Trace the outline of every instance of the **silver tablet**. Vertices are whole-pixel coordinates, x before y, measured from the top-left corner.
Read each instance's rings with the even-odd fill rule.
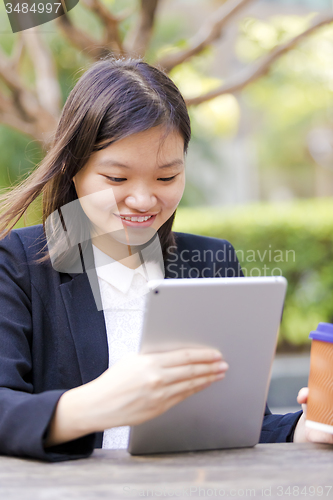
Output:
[[[169,279],[151,282],[152,288],[148,295],[140,352],[149,353],[165,351],[190,346],[210,346],[219,349],[230,366],[226,377],[200,392],[195,394],[156,418],[131,428],[128,450],[131,454],[142,454],[255,446],[259,440],[275,350],[287,284],[284,277],[263,277],[259,278],[225,278]]]

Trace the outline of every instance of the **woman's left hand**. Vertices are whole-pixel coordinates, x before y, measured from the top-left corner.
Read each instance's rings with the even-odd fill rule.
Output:
[[[310,390],[306,387],[300,390],[297,398],[297,402],[302,405],[303,413],[300,418],[298,422],[295,430],[294,437],[293,441],[297,443],[306,442],[312,442],[333,444],[333,434],[328,433],[306,427],[305,425],[307,406],[307,402],[309,391]]]

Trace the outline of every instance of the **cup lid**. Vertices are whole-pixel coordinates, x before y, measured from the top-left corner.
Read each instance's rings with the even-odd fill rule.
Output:
[[[317,328],[316,331],[311,331],[308,337],[315,340],[319,340],[333,343],[333,324],[321,322],[322,323],[319,323]]]

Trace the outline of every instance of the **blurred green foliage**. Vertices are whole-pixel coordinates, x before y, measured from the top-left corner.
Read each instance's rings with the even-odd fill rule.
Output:
[[[178,208],[174,230],[199,234],[229,240],[235,248],[245,276],[260,276],[283,275],[288,279],[288,289],[279,340],[280,344],[287,343],[297,345],[309,343],[308,336],[310,331],[314,329],[320,321],[333,322],[333,199],[317,199],[290,203],[269,204],[264,203],[228,208],[197,207],[193,208]]]
[[[275,63],[268,75],[253,83],[237,95],[225,95],[190,109],[194,140],[201,149],[203,158],[208,150],[204,145],[206,139],[218,141],[222,138],[230,138],[238,134],[242,113],[248,114],[251,125],[245,132],[255,141],[259,170],[275,174],[282,172],[298,196],[313,196],[313,173],[314,163],[307,150],[307,134],[315,126],[333,126],[333,91],[331,62],[333,53],[333,27],[327,26],[307,39]],[[235,66],[229,68],[230,73],[219,77],[207,76],[216,73],[215,48],[211,47],[189,61],[174,68],[170,75],[186,96],[191,97],[215,88],[232,76],[242,64],[252,64],[278,44],[283,43],[307,28],[315,14],[311,13],[303,16],[289,15],[274,16],[264,20],[247,16],[240,19],[234,52]],[[0,139],[3,153],[0,158],[0,188],[10,185],[36,165],[44,153],[38,144],[9,129],[0,127]],[[63,100],[63,103],[82,72],[90,63],[89,58],[75,48],[60,34],[55,23],[51,22],[44,26],[42,36],[53,53]],[[180,0],[179,5],[185,5],[185,10],[170,9],[158,16],[151,45],[146,57],[150,63],[169,51],[176,51],[189,45],[189,37],[193,35],[193,26],[186,22],[186,0]],[[80,4],[69,13],[73,23],[98,40],[103,28],[98,20]],[[102,0],[116,14],[128,8],[133,11],[121,24],[121,33],[124,38],[137,20],[139,5],[138,0]],[[0,46],[9,55],[17,35],[10,33],[10,26],[2,3],[0,9]],[[207,199],[207,193],[200,192],[200,186],[190,184],[183,202],[192,205]],[[27,56],[23,53],[20,68],[21,77],[28,85],[32,85],[34,77],[32,67]],[[206,0],[195,1],[195,9],[203,7]],[[221,169],[221,158],[215,158],[216,170]],[[266,198],[265,188],[261,186],[261,197]]]
[[[252,137],[256,144],[259,171],[274,174],[283,175],[296,195],[303,197],[313,196],[313,184],[314,162],[308,151],[307,143],[309,131],[318,126],[333,129],[333,92],[332,75],[333,41],[333,25],[322,28],[276,62],[268,75],[257,81],[243,91],[243,97],[249,112],[256,118],[253,128]],[[282,42],[302,31],[309,25],[313,14],[304,17],[294,16],[276,16],[265,22],[251,18],[243,20],[240,25],[240,34],[236,50],[239,58],[245,62],[252,61],[269,50],[276,42]]]

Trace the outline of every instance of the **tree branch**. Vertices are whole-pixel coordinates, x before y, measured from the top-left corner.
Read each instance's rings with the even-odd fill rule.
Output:
[[[35,69],[36,83],[36,89],[39,101],[43,108],[46,110],[56,118],[60,116],[61,96],[57,74],[52,54],[46,43],[42,40],[40,35],[34,27],[30,29],[22,32],[21,36],[30,55],[30,59]]]
[[[185,99],[188,106],[197,105],[215,98],[224,94],[235,93],[243,89],[248,85],[268,73],[273,63],[286,53],[292,49],[297,45],[305,38],[318,29],[323,26],[333,22],[333,16],[322,18],[302,33],[284,44],[277,47],[270,52],[256,63],[247,68],[240,74],[230,81],[214,90],[197,97]]]
[[[12,51],[10,60],[10,64],[12,71],[17,72],[23,52],[24,46],[23,40],[21,34],[23,33],[19,32],[17,38],[16,42]]]
[[[133,54],[138,57],[142,57],[146,52],[150,42],[152,35],[156,12],[158,6],[159,0],[141,0],[140,5],[141,6],[140,11],[139,20],[135,27],[133,31],[128,38],[127,47],[127,51]]]
[[[19,76],[13,68],[12,60],[10,59],[0,50],[0,77],[11,93],[11,99],[6,98],[5,96],[0,94],[0,104],[1,116],[4,123],[24,133],[32,136],[42,143],[47,142],[57,123],[57,119],[46,110],[39,102],[35,93],[24,86],[20,81]]]
[[[0,93],[0,121],[13,128],[36,139],[44,147],[46,146],[57,126],[57,119],[44,110],[40,105],[33,118],[22,113],[21,105],[15,92],[12,92],[12,99],[8,99]]]
[[[34,121],[34,117],[39,108],[39,104],[35,94],[22,85],[16,72],[12,67],[11,60],[0,50],[0,77],[11,91],[13,95],[22,118],[28,121]]]
[[[135,13],[135,9],[132,7],[127,7],[129,8],[124,8],[124,10],[123,10],[115,16],[119,23],[123,22],[124,21],[128,18]]]
[[[60,29],[68,40],[77,48],[85,53],[94,60],[98,60],[110,54],[110,50],[102,44],[104,42],[100,42],[92,38],[88,35],[79,29],[75,27],[69,18],[67,14],[58,17],[56,21]]]
[[[221,36],[222,29],[229,21],[229,20],[253,0],[229,0],[224,4],[210,17],[193,38],[189,40],[189,48],[167,55],[155,63],[155,65],[163,67],[166,72],[168,72],[175,67],[199,53],[210,44]]]
[[[0,48],[0,75],[3,80],[10,89],[14,89],[20,91],[22,87],[20,82],[15,71],[12,66],[11,61]]]
[[[23,120],[18,114],[15,105],[10,100],[6,98],[0,93],[0,116],[1,122],[23,133],[31,136],[35,136],[35,129],[34,125]]]
[[[96,14],[104,26],[106,30],[106,34],[105,38],[102,43],[105,46],[113,53],[117,55],[121,55],[125,53],[122,44],[119,32],[119,22],[118,18],[113,15],[103,3],[98,0],[81,0],[83,4],[90,10]]]

